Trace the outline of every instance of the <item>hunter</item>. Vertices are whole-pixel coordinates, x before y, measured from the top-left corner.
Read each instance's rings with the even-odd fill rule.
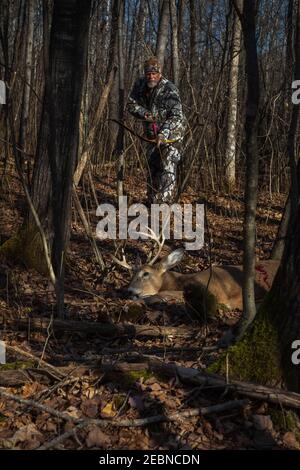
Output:
[[[152,57],[145,62],[144,67],[144,76],[136,81],[134,85],[128,101],[127,108],[130,113],[136,118],[143,121],[145,137],[151,141],[148,145],[147,156],[150,172],[148,184],[148,203],[173,203],[177,190],[177,167],[181,157],[181,149],[183,138],[186,128],[186,121],[183,114],[179,91],[173,83],[162,76],[160,63],[156,57]]]

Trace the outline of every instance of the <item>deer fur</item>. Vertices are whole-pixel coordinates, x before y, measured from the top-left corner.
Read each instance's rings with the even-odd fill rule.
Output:
[[[215,310],[220,303],[228,309],[242,309],[242,299],[243,267],[240,265],[215,266],[197,273],[189,274],[183,274],[176,272],[168,271],[182,260],[185,250],[179,249],[174,251],[155,264],[151,265],[147,264],[135,269],[134,275],[128,287],[128,293],[134,298],[150,298],[154,296],[162,298],[173,298],[177,293],[179,298],[184,296],[186,302],[190,301],[189,297],[193,297],[191,303],[194,309],[196,304],[201,304],[210,297]],[[258,261],[255,268],[255,298],[257,303],[261,302],[264,296],[270,289],[278,268],[279,262],[274,260]]]

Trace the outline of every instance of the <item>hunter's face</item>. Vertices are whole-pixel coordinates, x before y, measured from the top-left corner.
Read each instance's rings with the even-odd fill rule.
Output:
[[[147,72],[146,75],[147,86],[150,88],[154,88],[158,83],[161,77],[161,74],[157,72]]]

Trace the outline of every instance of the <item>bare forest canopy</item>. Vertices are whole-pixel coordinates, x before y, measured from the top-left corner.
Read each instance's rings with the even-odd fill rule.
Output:
[[[225,0],[178,0],[170,3],[175,9],[162,7],[165,2],[154,0],[128,0],[121,2],[123,9],[116,13],[116,2],[112,0],[93,0],[89,28],[88,56],[86,62],[86,77],[81,106],[81,147],[93,126],[97,126],[89,146],[89,156],[97,172],[101,173],[102,165],[112,160],[117,150],[118,126],[106,119],[120,117],[120,91],[124,87],[125,104],[134,80],[143,72],[143,61],[157,52],[158,38],[163,42],[164,75],[178,84],[181,95],[185,114],[189,122],[190,132],[187,137],[184,159],[184,168],[189,168],[193,159],[196,169],[190,182],[195,189],[218,189],[224,184],[223,175],[227,164],[228,146],[233,145],[229,134],[234,131],[236,164],[236,180],[238,187],[243,188],[245,168],[244,124],[247,83],[245,75],[245,52],[241,38],[234,52],[238,57],[236,109],[237,115],[233,131],[230,125],[231,113],[229,103],[233,99],[230,92],[236,14],[233,2]],[[287,152],[287,141],[292,109],[291,96],[292,92],[295,24],[296,16],[291,9],[296,9],[296,3],[289,0],[262,0],[257,3],[256,31],[261,94],[258,142],[260,187],[272,192],[287,192],[289,181],[289,164]],[[0,51],[0,79],[8,81],[10,98],[10,111],[13,117],[15,135],[28,155],[35,155],[40,124],[45,77],[45,51],[47,47],[50,26],[45,23],[45,10],[51,24],[52,1],[46,0],[35,0],[31,2],[23,0],[1,1],[0,8],[1,46]],[[120,85],[120,74],[116,74],[107,106],[101,120],[95,123],[96,109],[113,63],[119,66],[120,48],[124,67],[124,79]],[[126,131],[125,136],[126,161],[129,167],[140,167],[144,162],[138,158],[140,141],[132,145],[132,138]],[[0,106],[0,137],[10,142],[10,131],[7,126],[5,108]],[[26,54],[27,43],[25,39],[32,25],[32,54]],[[21,125],[25,98],[29,103],[25,126]],[[1,140],[1,158],[6,160],[8,151]],[[159,26],[163,11],[167,17],[164,30]],[[29,97],[25,97],[24,88],[27,79],[30,83]],[[121,28],[121,42],[116,43],[118,28]],[[28,158],[29,174],[35,160]],[[125,120],[133,125],[132,119],[125,114]],[[28,6],[29,2],[33,10],[29,17]]]

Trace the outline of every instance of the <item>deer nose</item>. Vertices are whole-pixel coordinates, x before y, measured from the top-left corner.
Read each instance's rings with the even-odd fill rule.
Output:
[[[140,290],[132,287],[130,287],[129,289],[128,287],[128,292],[129,296],[133,299],[135,299],[139,298],[139,296],[141,292]]]

